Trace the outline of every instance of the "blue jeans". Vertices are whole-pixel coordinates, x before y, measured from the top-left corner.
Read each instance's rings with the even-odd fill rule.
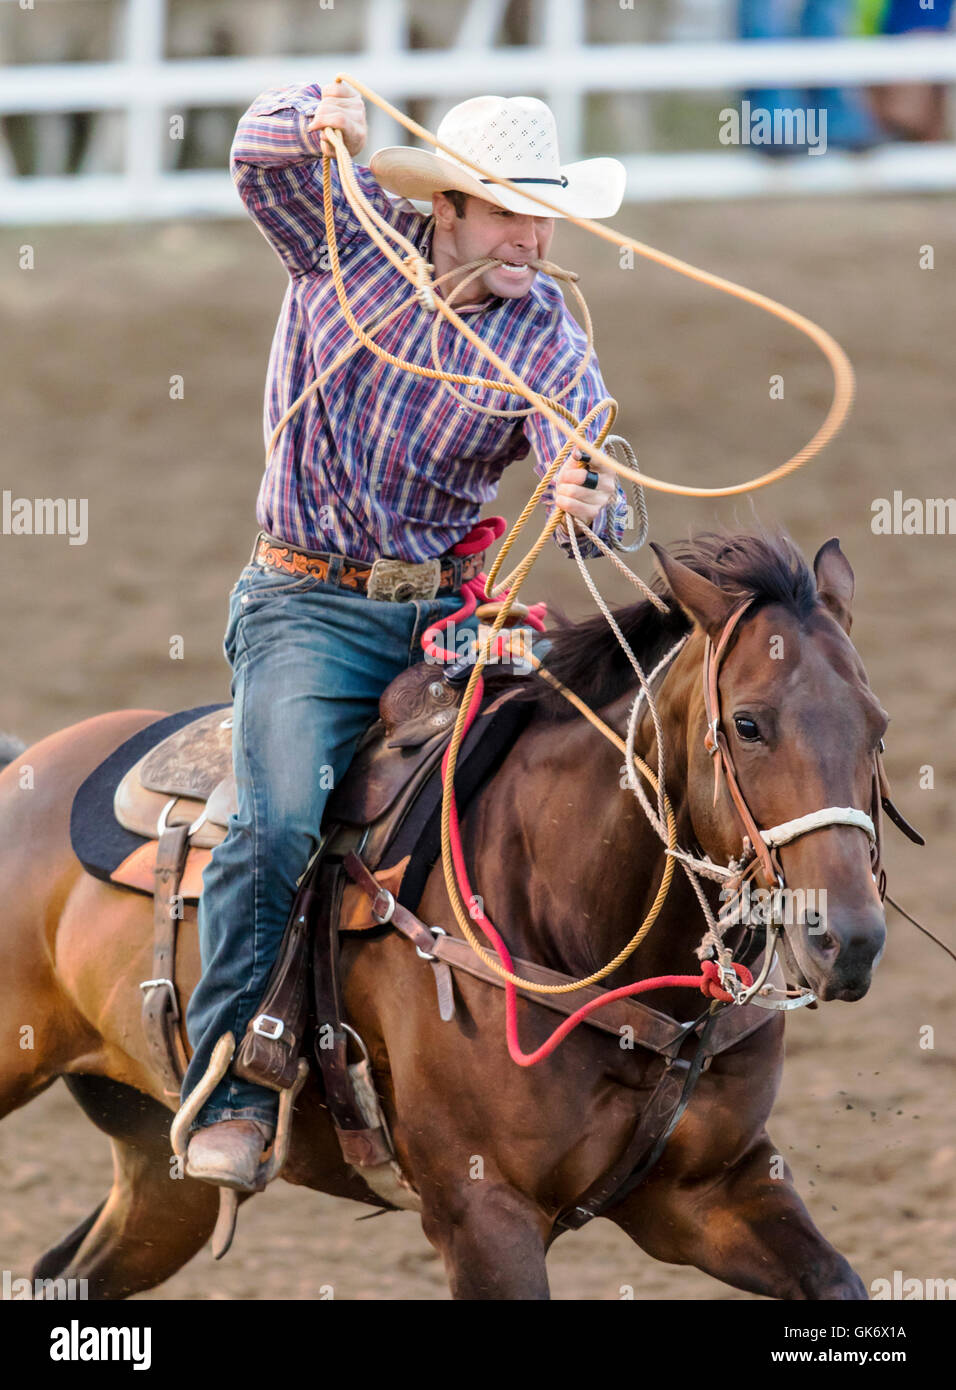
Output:
[[[260,1002],[290,915],[299,879],[318,843],[320,822],[329,792],[344,776],[361,735],[376,718],[378,697],[396,675],[424,656],[419,642],[426,627],[461,607],[461,594],[408,602],[370,600],[362,594],[330,586],[310,576],[297,578],[247,565],[231,593],[224,650],[233,670],[233,753],[238,809],[204,871],[198,918],[202,976],[186,1012],[187,1032],[194,1051],[181,1091],[184,1099],[203,1077],[218,1037],[230,1030],[239,1043]],[[200,1113],[197,1123],[202,1126],[233,1117],[275,1122],[278,1093],[226,1074]]]

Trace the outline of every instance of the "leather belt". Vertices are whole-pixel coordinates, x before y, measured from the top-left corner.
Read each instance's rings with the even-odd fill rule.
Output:
[[[312,577],[322,582],[361,593],[370,599],[400,602],[434,598],[440,593],[452,594],[460,590],[462,583],[481,572],[486,552],[463,556],[448,554],[420,563],[381,558],[373,562],[358,560],[342,554],[316,551],[294,545],[260,530],[253,547],[250,563],[267,570],[278,570],[296,577]]]

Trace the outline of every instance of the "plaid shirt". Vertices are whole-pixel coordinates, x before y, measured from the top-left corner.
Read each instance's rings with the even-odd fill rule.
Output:
[[[565,437],[537,412],[522,419],[501,419],[479,412],[438,383],[391,366],[360,347],[307,402],[284,430],[263,477],[257,501],[257,523],[275,536],[312,549],[340,552],[369,562],[381,556],[418,562],[443,554],[474,527],[484,505],[494,499],[503,469],[532,450],[539,477],[561,449]],[[312,85],[269,92],[257,98],[239,123],[231,154],[232,173],[244,204],[291,276],[272,343],[265,397],[265,441],[286,409],[352,339],[335,294],[325,239],[319,134],[306,129],[322,90]],[[469,322],[486,343],[541,393],[553,393],[571,378],[587,343],[554,280],[540,272],[522,299],[491,298],[467,310]],[[335,227],[346,290],[359,323],[375,321],[412,294],[407,281],[380,253],[355,218],[343,194],[333,160]],[[389,197],[366,168],[355,167],[364,196],[429,259],[433,223],[405,200]],[[432,317],[415,300],[375,340],[390,353],[430,367]],[[438,343],[442,366],[456,373],[494,377],[494,368],[449,325],[442,322]],[[579,418],[608,394],[593,356],[580,383],[561,401]],[[619,482],[610,520],[603,508],[593,528],[609,544],[621,539],[626,523],[628,502]],[[468,400],[500,408],[521,407],[521,397],[477,387],[458,387]],[[589,540],[580,540],[583,555],[600,554]],[[554,539],[570,555],[570,545],[562,531]],[[542,500],[553,510],[553,485]]]

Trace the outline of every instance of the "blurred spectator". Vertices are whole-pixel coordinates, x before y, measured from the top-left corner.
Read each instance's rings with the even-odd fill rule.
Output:
[[[812,89],[778,88],[749,91],[745,94],[753,109],[776,110],[812,110],[826,113],[826,147],[865,149],[885,139],[884,132],[862,97],[854,90],[821,87]],[[857,0],[797,0],[796,4],[783,0],[738,0],[739,35],[742,39],[834,38],[847,36],[857,19]],[[800,152],[803,147],[791,144],[769,144],[762,146],[765,152],[775,154]]]
[[[948,29],[952,12],[952,0],[929,0],[928,6],[919,0],[886,0],[881,32],[885,34],[900,34],[922,30],[926,30],[943,32]]]
[[[893,138],[915,141],[935,141],[943,138],[946,125],[946,89],[942,84],[922,83],[896,83],[871,88],[869,94],[875,115]],[[943,33],[949,28],[954,0],[931,0],[927,9],[917,0],[864,0],[860,30],[872,34],[925,36],[934,32]]]

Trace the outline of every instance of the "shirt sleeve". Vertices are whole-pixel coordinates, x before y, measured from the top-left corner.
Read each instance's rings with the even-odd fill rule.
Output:
[[[323,94],[320,84],[271,90],[258,97],[240,119],[231,149],[230,164],[232,176],[245,207],[277,253],[291,276],[330,269],[323,210],[321,132],[307,130],[311,117]],[[336,160],[331,162],[335,239],[344,245],[362,230],[342,192]],[[386,196],[367,168],[354,166],[359,183],[368,198],[381,210]]]
[[[535,472],[542,478],[566,442],[564,434],[542,414],[536,412],[525,419],[524,434],[533,451]],[[596,358],[593,355],[578,385],[561,398],[560,403],[580,419],[608,395]],[[613,548],[621,541],[628,524],[629,506],[621,482],[618,478],[615,495],[596,517],[591,529]],[[541,389],[547,394],[556,394],[571,377],[585,350],[587,340],[578,325],[567,315],[568,333],[573,359],[562,372],[556,385]],[[564,523],[554,531],[554,540],[561,550],[573,560],[574,554]],[[578,531],[578,545],[582,557],[593,558],[604,555],[593,542]],[[584,432],[589,440],[596,439],[608,416],[602,411]],[[550,516],[555,507],[553,480],[547,487],[541,499]]]

